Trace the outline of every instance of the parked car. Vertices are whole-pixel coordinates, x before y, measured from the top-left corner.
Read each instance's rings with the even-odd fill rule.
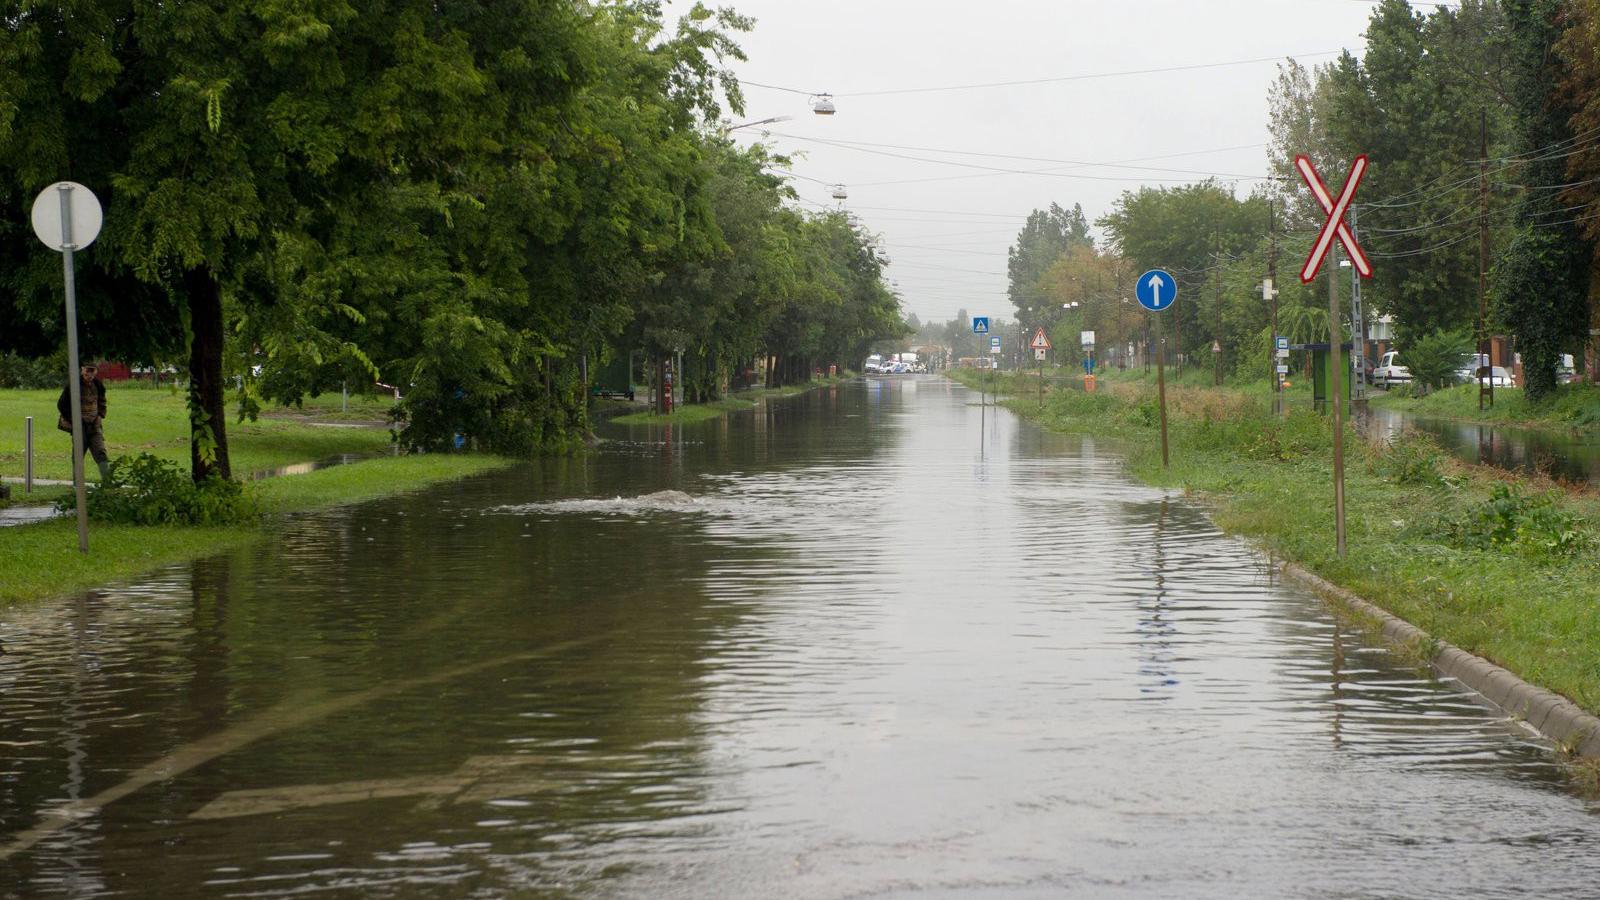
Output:
[[[1398,351],[1387,351],[1381,358],[1378,366],[1373,370],[1372,381],[1374,386],[1386,389],[1395,385],[1411,384],[1412,380],[1411,372],[1397,362]]]
[[[1491,385],[1496,388],[1504,388],[1515,387],[1514,381],[1507,370],[1503,367],[1497,366],[1488,366],[1488,379]],[[1477,383],[1482,375],[1481,367],[1472,365],[1470,359],[1467,365],[1457,370],[1456,374],[1457,382],[1461,384]]]

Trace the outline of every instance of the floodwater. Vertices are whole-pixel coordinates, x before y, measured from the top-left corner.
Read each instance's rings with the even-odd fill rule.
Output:
[[[1195,505],[1128,481],[1113,450],[1089,438],[1045,434],[939,378],[850,382],[690,428],[618,430],[608,450],[579,460],[551,460],[413,495],[291,520],[270,544],[163,572],[133,585],[0,614],[0,896],[781,897],[1442,897],[1594,896],[1600,812],[1571,789],[1548,748],[1461,690],[1400,663],[1298,586],[1278,583],[1259,554],[1218,532]]]
[[[1600,434],[1544,430],[1415,417],[1401,411],[1383,408],[1371,408],[1369,429],[1378,436],[1386,438],[1409,428],[1430,434],[1451,454],[1470,463],[1479,463],[1517,472],[1540,472],[1569,481],[1600,484]]]

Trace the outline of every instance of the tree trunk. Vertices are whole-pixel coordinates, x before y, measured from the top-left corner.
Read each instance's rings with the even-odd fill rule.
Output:
[[[222,366],[224,343],[224,326],[220,286],[208,270],[197,269],[184,273],[183,284],[187,297],[192,335],[189,364],[189,394],[191,441],[191,472],[193,480],[198,483],[215,473],[225,479],[232,478],[226,433],[225,388]]]

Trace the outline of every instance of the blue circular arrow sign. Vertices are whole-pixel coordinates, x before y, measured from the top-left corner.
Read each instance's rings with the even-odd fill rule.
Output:
[[[1153,269],[1141,274],[1135,284],[1137,301],[1146,309],[1155,312],[1159,312],[1171,306],[1177,295],[1177,285],[1174,277],[1164,270]]]

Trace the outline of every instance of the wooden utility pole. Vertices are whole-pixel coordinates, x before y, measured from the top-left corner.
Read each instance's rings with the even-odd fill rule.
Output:
[[[1486,398],[1489,408],[1494,405],[1491,345],[1487,332],[1486,286],[1488,259],[1488,204],[1486,110],[1480,108],[1480,200],[1479,233],[1480,254],[1478,280],[1478,295],[1479,307],[1477,324],[1478,362],[1479,401],[1480,411],[1484,410]]]
[[[1212,279],[1214,284],[1214,314],[1213,319],[1214,341],[1213,345],[1214,371],[1214,384],[1220,387],[1222,383],[1222,357],[1220,340],[1222,332],[1221,255],[1219,238],[1214,232],[1214,247]]]
[[[1269,352],[1269,368],[1274,388],[1273,403],[1275,412],[1281,412],[1282,379],[1277,372],[1277,363],[1276,341],[1279,334],[1276,277],[1277,249],[1276,232],[1276,198],[1270,198],[1269,203],[1269,245],[1268,276],[1266,292],[1270,295],[1269,302],[1272,340]]]

